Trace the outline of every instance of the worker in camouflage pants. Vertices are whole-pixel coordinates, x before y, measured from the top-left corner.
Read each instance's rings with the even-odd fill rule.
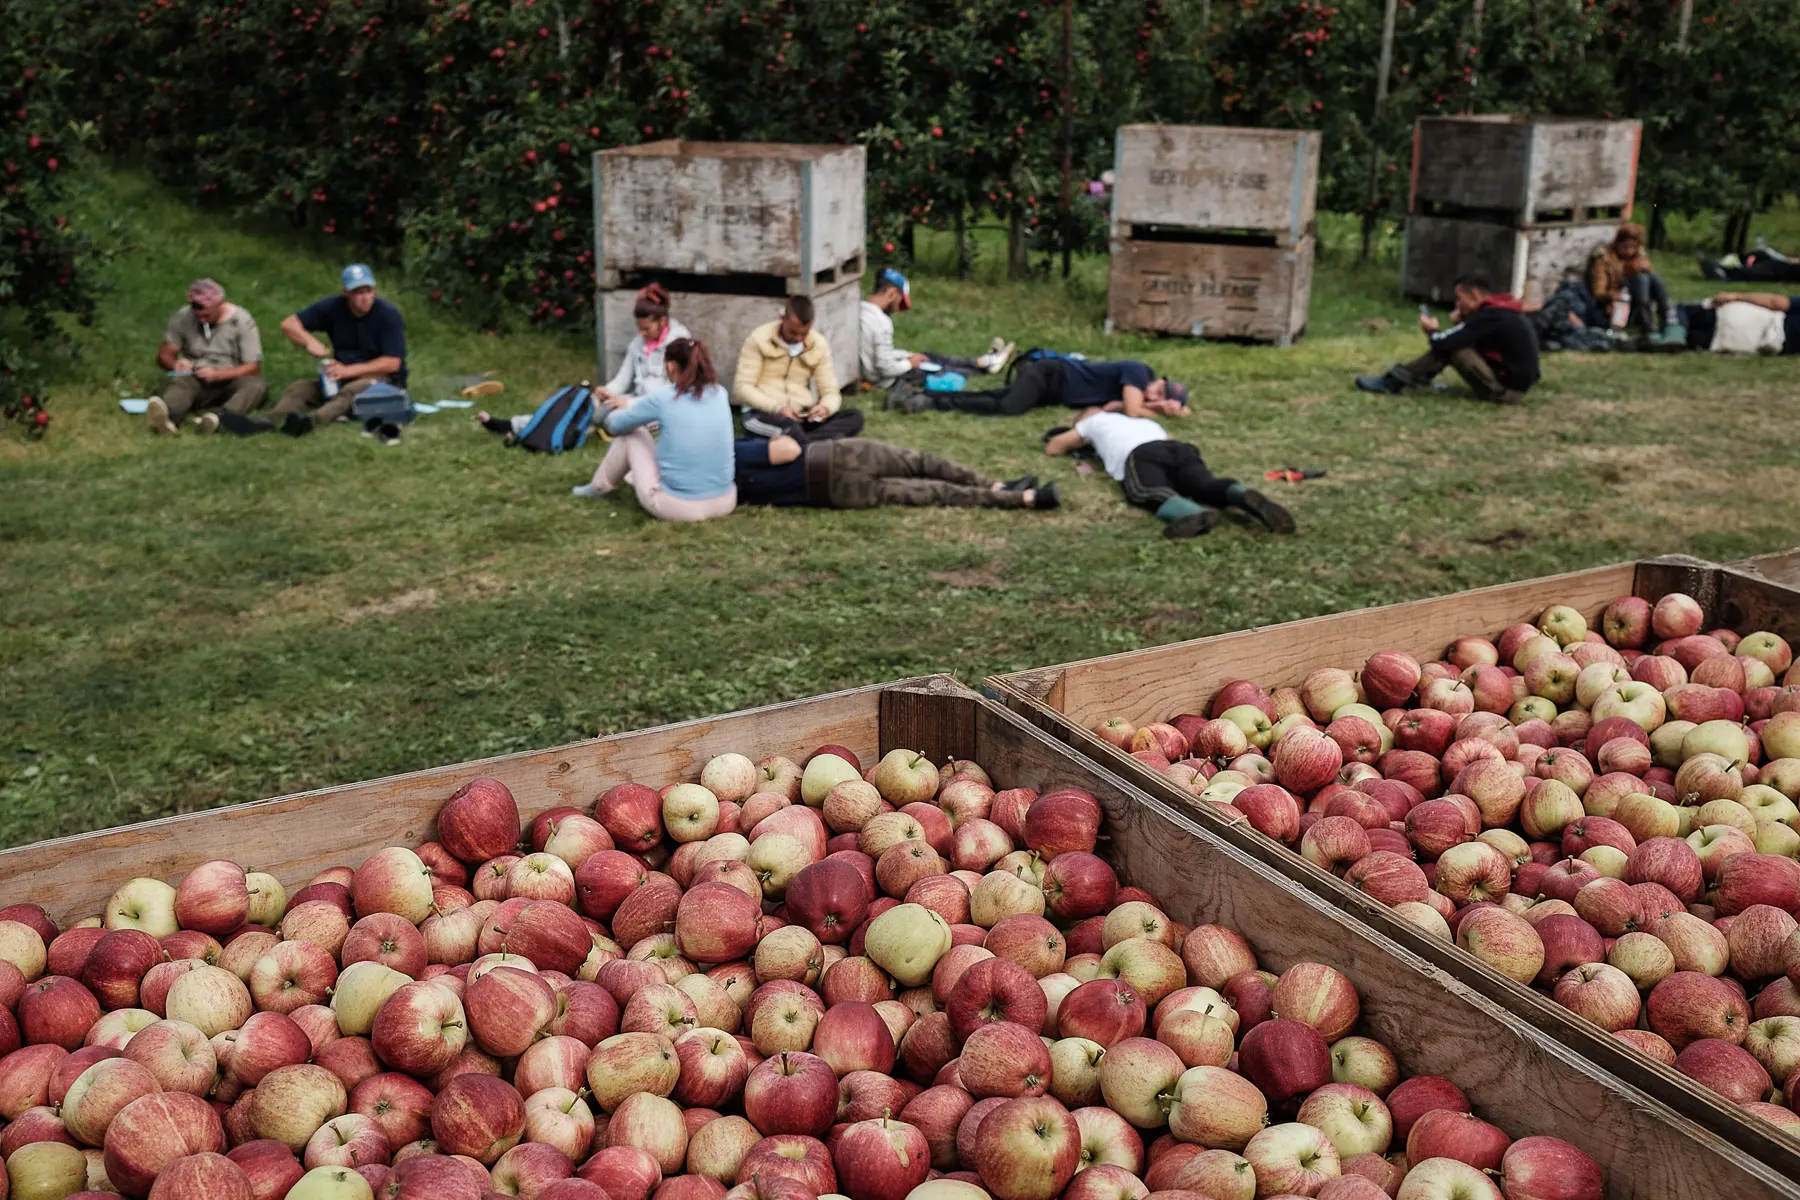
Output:
[[[1050,509],[1059,506],[1053,483],[1038,488],[1035,476],[1004,483],[939,456],[861,438],[803,441],[790,435],[770,439],[746,438],[735,443],[739,505],[799,506],[862,509],[891,505],[1028,509]]]

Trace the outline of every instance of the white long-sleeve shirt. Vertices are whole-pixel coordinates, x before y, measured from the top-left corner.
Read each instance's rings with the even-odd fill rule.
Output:
[[[860,338],[860,360],[863,377],[877,387],[887,388],[913,367],[909,352],[895,348],[893,322],[887,313],[868,300],[863,300],[859,312]]]
[[[692,336],[685,326],[671,317],[663,337],[653,349],[647,349],[643,335],[635,335],[628,345],[620,369],[606,385],[608,390],[618,395],[639,398],[650,394],[668,385],[669,381],[665,373],[664,352],[667,346],[675,340]]]

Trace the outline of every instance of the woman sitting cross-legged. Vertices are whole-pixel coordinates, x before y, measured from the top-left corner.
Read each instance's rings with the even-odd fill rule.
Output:
[[[628,479],[642,508],[659,520],[700,521],[729,514],[735,507],[733,428],[728,392],[720,384],[704,343],[684,337],[669,344],[664,352],[665,370],[672,383],[635,401],[607,393],[602,427],[615,438],[589,484],[572,488],[574,495],[591,498],[607,495]],[[660,425],[660,435],[654,440],[646,427],[652,423]]]

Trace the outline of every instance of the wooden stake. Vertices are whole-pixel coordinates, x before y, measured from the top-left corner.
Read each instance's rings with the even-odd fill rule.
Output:
[[[1380,47],[1376,93],[1370,128],[1372,146],[1369,171],[1368,206],[1364,215],[1360,259],[1365,262],[1369,258],[1373,230],[1376,219],[1376,206],[1379,195],[1379,177],[1381,158],[1379,138],[1379,121],[1388,93],[1397,11],[1397,0],[1385,0],[1382,35]]]
[[[1074,227],[1072,208],[1073,42],[1073,0],[1064,0],[1063,13],[1063,74],[1062,89],[1063,109],[1062,132],[1062,274],[1065,279],[1070,278]]]

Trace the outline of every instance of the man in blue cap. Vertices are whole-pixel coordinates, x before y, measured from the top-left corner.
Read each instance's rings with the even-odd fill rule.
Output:
[[[273,411],[283,433],[298,436],[350,414],[356,394],[379,381],[404,389],[407,377],[404,321],[394,304],[375,295],[376,280],[370,267],[359,263],[345,267],[341,276],[342,294],[322,299],[281,321],[280,329],[287,339],[321,361],[318,378],[295,381],[284,389]],[[330,346],[319,340],[320,333],[330,340]]]
[[[987,354],[972,358],[896,349],[891,313],[911,310],[910,283],[899,270],[884,267],[877,275],[873,294],[862,302],[859,313],[860,337],[860,362],[863,379],[873,387],[890,389],[887,408],[903,408],[924,389],[929,375],[943,369],[998,374],[1004,369],[1014,350],[1014,344],[996,336]]]

